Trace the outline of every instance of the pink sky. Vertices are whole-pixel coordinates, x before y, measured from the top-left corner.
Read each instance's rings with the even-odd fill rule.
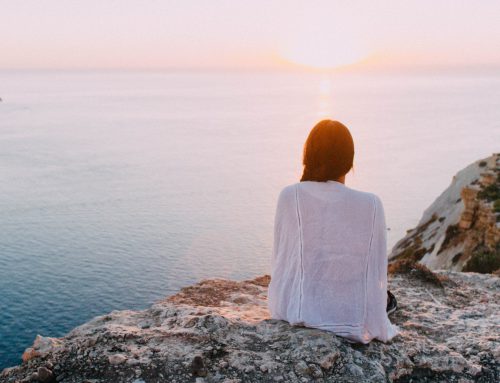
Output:
[[[174,0],[84,0],[23,0],[16,1],[0,0],[0,68],[153,68],[293,68],[289,61],[299,62],[312,58],[312,65],[320,59],[314,56],[327,56],[327,61],[333,57],[332,65],[346,64],[353,50],[357,52],[356,60],[361,60],[364,67],[466,67],[475,66],[500,67],[500,1],[484,0],[479,2],[451,0],[417,1],[298,1]]]

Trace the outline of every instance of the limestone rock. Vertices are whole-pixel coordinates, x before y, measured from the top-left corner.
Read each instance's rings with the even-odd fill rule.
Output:
[[[111,366],[112,365],[118,365],[126,362],[127,361],[127,357],[125,355],[119,354],[115,354],[113,355],[109,355],[108,359]]]
[[[53,351],[57,350],[61,345],[60,341],[56,338],[44,337],[40,335],[37,335],[33,344],[30,348],[26,349],[22,356],[22,361],[26,362],[34,358],[42,357]]]
[[[498,331],[493,331],[500,326],[500,280],[496,275],[442,271],[436,273],[437,284],[423,273],[391,274],[388,286],[398,299],[399,308],[390,318],[403,332],[387,344],[374,340],[369,345],[353,344],[329,332],[305,327],[294,327],[283,321],[270,319],[267,307],[267,287],[269,275],[242,282],[219,279],[205,280],[157,303],[145,311],[115,311],[92,320],[59,339],[37,337],[32,348],[39,353],[21,365],[3,371],[0,382],[17,382],[35,374],[40,378],[40,367],[53,366],[52,372],[56,380],[63,383],[90,382],[207,382],[428,382],[432,381],[451,382],[497,382],[500,378],[500,339]]]
[[[425,211],[417,227],[408,231],[406,236],[396,243],[389,257],[392,262],[399,260],[408,259],[421,263],[434,270],[441,269],[448,269],[458,271],[494,272],[500,268],[500,154],[498,153],[487,158],[475,162],[455,175],[450,186]]]
[[[55,381],[55,379],[54,375],[52,371],[46,367],[39,367],[37,371],[37,379],[42,383],[50,383]]]

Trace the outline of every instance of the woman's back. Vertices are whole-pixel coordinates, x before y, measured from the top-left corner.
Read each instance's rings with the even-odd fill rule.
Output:
[[[272,318],[287,320],[291,323],[328,330],[354,341],[366,343],[375,338],[386,341],[397,335],[398,329],[390,323],[386,313],[387,293],[387,264],[385,219],[382,203],[376,195],[352,189],[337,181],[318,182],[314,181],[305,181],[284,187],[279,197],[276,212],[271,278],[268,299]]]

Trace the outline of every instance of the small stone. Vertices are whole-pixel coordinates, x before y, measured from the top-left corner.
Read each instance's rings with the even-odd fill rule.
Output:
[[[193,376],[198,377],[204,377],[207,375],[207,371],[205,365],[201,356],[198,355],[193,358],[191,365],[191,371]]]
[[[113,365],[118,365],[124,363],[127,359],[127,357],[121,354],[113,354],[115,355],[110,355],[108,358],[110,364]]]
[[[129,359],[126,361],[127,365],[131,366],[135,366],[139,364],[141,362],[137,359],[132,359],[134,358],[130,359]]]
[[[357,365],[353,364],[351,364],[347,366],[348,371],[353,375],[357,377],[365,376],[364,375],[364,373],[361,367]]]
[[[314,378],[319,378],[323,377],[323,373],[320,367],[314,364],[309,364],[309,371],[310,375]]]
[[[329,370],[333,366],[337,359],[339,355],[339,353],[331,353],[327,355],[320,361],[320,365],[322,369]]]
[[[468,367],[469,373],[474,376],[477,375],[481,372],[482,368],[480,365],[474,364],[470,364]]]
[[[38,380],[42,383],[49,383],[54,381],[55,379],[54,375],[52,371],[45,367],[39,367],[37,371],[38,375]]]
[[[295,367],[295,371],[298,375],[305,376],[309,375],[310,371],[309,372],[309,368],[305,361],[302,360],[298,362]]]
[[[142,329],[149,329],[151,327],[151,323],[146,321],[143,321],[138,323],[138,327]]]

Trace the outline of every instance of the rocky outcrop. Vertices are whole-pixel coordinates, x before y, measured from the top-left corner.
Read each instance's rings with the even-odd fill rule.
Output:
[[[451,184],[424,213],[417,227],[408,231],[406,236],[395,245],[390,255],[391,261],[406,259],[417,261],[433,269],[445,269],[484,272],[494,272],[500,268],[500,154],[494,154],[489,157],[475,162],[464,169],[454,176]]]
[[[33,346],[25,351],[21,366],[4,370],[0,377],[0,382],[133,382],[137,383],[162,382],[391,382],[498,382],[500,378],[500,340],[498,331],[500,306],[500,279],[494,275],[445,271],[434,274],[424,267],[413,268],[409,265],[394,271],[389,280],[389,287],[398,299],[399,308],[390,318],[403,331],[389,343],[374,341],[367,345],[351,343],[326,331],[302,327],[294,327],[283,321],[270,319],[266,303],[268,276],[241,282],[218,279],[206,280],[187,288],[144,311],[115,311],[96,318],[58,339],[37,337]]]

